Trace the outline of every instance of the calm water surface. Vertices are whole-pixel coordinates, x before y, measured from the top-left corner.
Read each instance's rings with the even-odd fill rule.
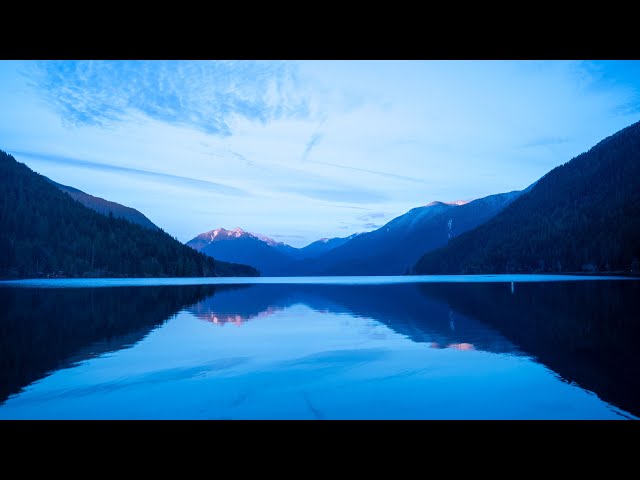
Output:
[[[640,281],[633,279],[526,275],[494,276],[211,279],[146,279],[40,280],[0,283],[0,419],[586,419],[637,419],[640,413]]]

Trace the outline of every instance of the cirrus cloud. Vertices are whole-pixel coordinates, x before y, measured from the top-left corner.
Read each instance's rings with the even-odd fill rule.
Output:
[[[263,123],[273,119],[291,117],[304,118],[309,115],[309,103],[301,89],[295,64],[281,61],[151,61],[129,60],[125,61],[42,61],[31,64],[25,73],[32,85],[61,116],[64,121],[74,125],[105,125],[123,119],[129,110],[137,111],[157,120],[194,127],[207,133],[223,136],[231,135],[233,120],[239,117]]]

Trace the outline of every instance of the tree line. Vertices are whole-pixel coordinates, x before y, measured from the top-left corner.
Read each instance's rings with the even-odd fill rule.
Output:
[[[112,215],[102,215],[82,205],[10,155],[0,150],[0,276],[5,278],[50,276],[89,277],[122,276],[130,277],[251,276],[259,275],[257,271],[249,266],[217,261],[186,246],[162,230],[151,230]]]
[[[520,197],[494,218],[474,229],[450,240],[447,246],[423,255],[414,268],[414,274],[449,274],[502,273],[639,271],[640,247],[640,121],[605,139],[591,149],[544,175],[531,190]]]

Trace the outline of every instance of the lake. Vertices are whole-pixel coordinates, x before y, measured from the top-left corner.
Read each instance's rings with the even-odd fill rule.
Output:
[[[131,279],[65,279],[0,282],[0,419],[637,419],[640,414],[640,280],[623,278],[539,275],[488,275],[478,276]]]

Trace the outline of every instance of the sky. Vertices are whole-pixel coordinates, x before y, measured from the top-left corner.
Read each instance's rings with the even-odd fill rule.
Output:
[[[620,129],[640,120],[640,61],[359,61],[355,60],[273,61],[34,61],[0,60],[0,148],[37,172],[88,193],[138,209],[154,223],[183,242],[212,229],[241,227],[299,248],[322,237],[342,237],[376,228],[411,209],[435,201],[467,200],[525,188],[553,168],[564,163]]]

